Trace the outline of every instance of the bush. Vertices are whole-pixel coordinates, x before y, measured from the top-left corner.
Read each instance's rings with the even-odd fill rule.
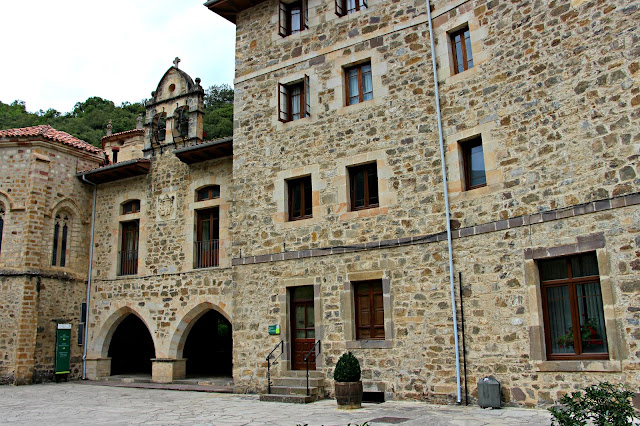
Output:
[[[553,414],[552,425],[571,426],[579,426],[586,425],[590,419],[596,426],[614,426],[631,425],[635,416],[634,410],[629,399],[634,396],[634,392],[629,391],[621,385],[614,385],[607,382],[603,382],[598,385],[593,385],[585,389],[584,394],[580,391],[564,395],[559,401],[565,407],[553,407],[548,410]]]
[[[361,375],[360,364],[356,357],[350,352],[349,352],[342,355],[337,362],[336,367],[334,373],[334,380],[338,382],[356,382],[360,381]]]

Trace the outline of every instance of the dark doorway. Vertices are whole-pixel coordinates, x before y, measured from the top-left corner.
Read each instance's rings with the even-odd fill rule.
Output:
[[[314,293],[313,286],[302,286],[291,289],[291,310],[290,314],[291,318],[292,342],[292,370],[305,370],[307,363],[303,360],[315,343]],[[315,369],[315,353],[311,353],[309,360],[309,369]]]
[[[210,310],[199,318],[190,330],[184,346],[183,357],[187,359],[186,364],[186,371],[188,376],[232,376],[232,327],[230,322],[223,316],[215,310]]]
[[[130,374],[151,374],[152,366],[151,358],[155,358],[155,350],[153,341],[151,335],[143,321],[134,314],[129,314],[118,326],[112,337],[107,356],[111,357],[111,375]]]

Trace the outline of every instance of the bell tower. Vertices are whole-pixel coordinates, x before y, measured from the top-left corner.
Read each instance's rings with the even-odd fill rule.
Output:
[[[145,136],[145,156],[154,156],[156,152],[161,152],[169,147],[178,148],[200,144],[203,139],[204,90],[200,84],[200,79],[196,78],[194,82],[190,76],[178,68],[180,60],[177,56],[173,62],[173,66],[169,68],[161,79],[155,91],[151,93],[152,98],[146,103]]]

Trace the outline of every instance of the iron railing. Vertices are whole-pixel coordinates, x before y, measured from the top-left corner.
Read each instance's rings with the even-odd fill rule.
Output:
[[[194,250],[195,258],[195,268],[203,268],[219,266],[219,239],[203,241],[196,241]]]
[[[126,251],[120,251],[120,275],[136,275],[138,268],[138,250],[130,250]]]
[[[267,375],[268,383],[268,394],[272,393],[271,392],[271,386],[270,369],[272,364],[271,363],[271,359],[274,359],[273,364],[273,365],[277,365],[277,360],[282,356],[284,347],[284,342],[282,339],[272,350],[266,358],[268,365]],[[280,349],[280,353],[277,357],[273,355],[274,353],[279,347]]]
[[[315,359],[317,359],[317,355],[321,353],[321,340],[318,340],[308,352],[305,357],[304,360],[306,363],[306,393],[308,397],[310,395],[309,380],[309,360],[312,354],[314,355]],[[315,352],[316,346],[318,347],[318,350],[317,354]]]

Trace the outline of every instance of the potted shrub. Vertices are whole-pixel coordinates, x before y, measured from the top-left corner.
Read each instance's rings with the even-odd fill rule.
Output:
[[[355,356],[350,352],[342,355],[338,361],[334,370],[335,394],[339,409],[353,409],[361,407],[363,393],[363,389],[361,380],[361,371],[359,362]]]

